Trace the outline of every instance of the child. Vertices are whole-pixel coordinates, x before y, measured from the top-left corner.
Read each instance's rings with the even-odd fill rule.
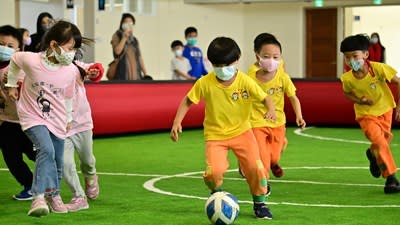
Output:
[[[93,124],[90,106],[86,94],[84,83],[84,79],[79,79],[75,87],[73,120],[71,124],[71,128],[68,132],[64,147],[64,179],[74,195],[70,203],[66,204],[66,206],[69,212],[75,212],[80,210],[90,208],[87,199],[96,199],[99,193],[98,178],[96,174],[96,169],[95,165],[96,161],[93,152],[93,145],[92,134]],[[81,68],[86,69],[85,73],[88,74],[90,79],[95,82],[100,81],[103,74],[104,70],[101,64],[86,64],[76,61],[75,61]],[[74,157],[74,152],[75,148],[79,157],[81,171],[85,178],[85,184],[86,190],[84,192],[81,186],[77,172]]]
[[[35,159],[36,153],[33,149],[32,143],[22,130],[20,125],[15,102],[12,101],[8,96],[8,92],[4,85],[5,85],[7,78],[7,73],[11,56],[16,52],[20,50],[22,46],[22,37],[16,28],[8,25],[0,27],[0,147],[1,147],[4,160],[11,173],[19,183],[23,186],[23,190],[18,194],[14,195],[13,198],[17,200],[32,200],[31,188],[33,179],[33,175],[29,167],[23,160],[23,153],[33,162]],[[22,73],[18,75],[18,80],[24,79]]]
[[[182,132],[181,122],[192,104],[197,104],[202,98],[206,102],[204,126],[204,132],[206,144],[205,154],[206,156],[207,168],[204,174],[204,181],[211,190],[213,192],[222,190],[223,176],[228,167],[227,153],[229,148],[233,151],[243,167],[244,172],[247,174],[246,178],[253,196],[254,206],[254,211],[257,218],[268,219],[272,219],[272,215],[265,203],[266,181],[263,166],[259,158],[259,154],[256,140],[251,129],[251,125],[249,120],[250,116],[252,100],[262,102],[268,110],[265,116],[266,119],[275,120],[276,116],[274,106],[271,100],[253,80],[243,73],[237,70],[238,62],[241,54],[240,49],[234,40],[226,37],[218,37],[211,42],[208,48],[207,54],[208,58],[213,65],[214,71],[199,79],[181,102],[176,114],[170,136],[173,141],[178,141],[178,133]]]
[[[392,82],[396,84],[400,93],[400,78],[397,77],[397,72],[391,67],[385,64],[368,60],[368,55],[369,39],[362,35],[354,35],[346,38],[341,42],[340,51],[344,54],[345,62],[352,69],[343,74],[340,79],[341,79],[345,96],[354,103],[354,108],[356,119],[364,133],[371,143],[370,148],[365,152],[370,162],[370,171],[373,177],[379,178],[382,175],[386,180],[384,188],[384,193],[396,193],[400,192],[400,185],[395,175],[397,169],[390,147],[390,142],[393,136],[391,132],[391,128],[393,108],[396,108],[395,119],[400,121],[400,105],[396,105],[392,94],[387,82]]]
[[[26,48],[31,45],[32,40],[30,36],[30,34],[28,30],[24,28],[18,28],[18,29],[21,34],[23,38],[23,46],[22,51],[25,51],[25,47]]]
[[[42,42],[44,51],[39,53],[25,52],[15,53],[12,57],[6,86],[10,87],[9,96],[17,102],[17,108],[22,128],[34,145],[37,150],[34,178],[32,186],[33,201],[28,216],[46,216],[49,212],[49,206],[53,213],[67,213],[68,211],[60,196],[60,183],[62,175],[63,165],[64,141],[72,121],[73,92],[75,83],[79,75],[84,76],[72,62],[75,54],[75,49],[80,48],[83,42],[87,42],[87,39],[83,38],[78,28],[73,24],[63,21],[58,21],[46,34]],[[19,94],[16,76],[21,69],[26,75]]]
[[[281,153],[287,144],[287,140],[285,136],[285,125],[286,121],[284,109],[284,94],[288,97],[296,115],[296,124],[304,129],[306,124],[303,118],[299,100],[296,95],[296,89],[288,74],[280,67],[282,50],[281,45],[277,39],[269,37],[255,39],[254,45],[254,49],[260,68],[257,72],[247,74],[256,81],[259,86],[271,97],[275,105],[275,109],[277,117],[275,122],[268,121],[263,118],[265,111],[265,107],[258,102],[254,102],[251,118],[251,123],[253,128],[253,132],[257,140],[260,153],[260,157],[264,166],[267,179],[269,179],[269,171],[271,169],[275,177],[283,177],[283,170],[279,165],[279,161],[281,157]]]
[[[174,54],[174,58],[171,61],[171,67],[173,75],[172,74],[172,79],[175,80],[195,80],[196,78],[188,74],[188,73],[191,69],[191,67],[190,63],[188,59],[182,56],[184,47],[182,42],[178,40],[176,40],[171,43],[171,49]]]
[[[190,76],[192,76],[198,79],[202,76],[207,74],[208,73],[206,69],[205,68],[203,56],[202,52],[200,48],[196,47],[198,41],[197,36],[198,38],[198,33],[196,28],[194,27],[189,27],[185,29],[185,38],[188,44],[184,47],[183,56],[189,60],[191,65],[191,69],[189,72]]]

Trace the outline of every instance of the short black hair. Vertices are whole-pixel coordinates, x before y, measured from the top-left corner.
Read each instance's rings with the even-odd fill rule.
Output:
[[[12,36],[13,37],[17,40],[19,45],[18,48],[22,49],[23,43],[23,38],[21,34],[18,30],[18,29],[10,25],[5,25],[0,27],[0,35],[8,36]]]
[[[194,32],[197,33],[198,33],[197,29],[196,28],[191,26],[192,27],[187,27],[185,30],[185,37],[189,36],[187,35]]]
[[[254,40],[254,50],[257,54],[258,53],[261,51],[262,46],[269,44],[271,44],[275,45],[279,47],[281,52],[282,52],[282,48],[280,43],[276,38],[275,36],[269,33],[260,33]]]
[[[236,61],[240,58],[241,54],[241,51],[239,47],[236,42],[232,39],[227,37],[217,37],[210,43],[207,52],[207,56],[210,62],[214,65],[229,65]]]
[[[364,35],[362,34],[356,34],[358,35],[349,36],[344,39],[341,43],[340,48],[340,50],[343,54],[344,52],[359,51],[357,50],[364,51],[368,51],[368,50],[370,43],[369,39]]]
[[[179,40],[174,40],[171,44],[171,48],[174,48],[178,46],[182,46],[183,47],[184,46],[182,42]]]

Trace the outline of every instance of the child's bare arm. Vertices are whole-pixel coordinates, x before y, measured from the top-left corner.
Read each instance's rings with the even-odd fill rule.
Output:
[[[181,71],[182,70],[176,69],[173,71],[175,72],[180,76],[188,80],[195,80],[195,77],[190,76],[189,74]]]
[[[299,100],[296,95],[289,97],[291,104],[296,116],[296,123],[298,127],[304,128],[306,125],[306,123],[303,118],[302,114],[301,105]]]
[[[397,94],[398,100],[396,109],[395,114],[395,119],[396,121],[400,121],[400,78],[396,76],[394,76],[391,81],[391,82],[396,84],[397,88]]]
[[[182,127],[181,124],[183,119],[193,103],[191,102],[187,96],[185,96],[182,100],[178,108],[175,118],[173,122],[173,125],[170,133],[170,137],[174,142],[178,141],[179,137],[179,133],[183,132],[182,131]]]
[[[267,110],[267,112],[264,116],[264,118],[269,120],[276,121],[276,117],[275,104],[273,102],[271,97],[267,96],[264,100],[264,104]]]
[[[367,97],[363,96],[360,98],[354,95],[354,93],[350,92],[344,92],[344,94],[346,97],[348,99],[353,102],[357,104],[364,105],[373,105],[374,103],[372,99],[368,99]]]

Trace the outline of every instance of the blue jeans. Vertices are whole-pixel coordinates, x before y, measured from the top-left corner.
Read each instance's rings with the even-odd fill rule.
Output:
[[[33,196],[44,194],[47,196],[54,196],[59,194],[60,189],[60,185],[62,176],[64,147],[64,140],[57,137],[49,131],[47,127],[43,125],[38,125],[25,130],[26,134],[32,142],[37,150],[35,169],[34,174],[32,187],[31,191],[32,191]]]

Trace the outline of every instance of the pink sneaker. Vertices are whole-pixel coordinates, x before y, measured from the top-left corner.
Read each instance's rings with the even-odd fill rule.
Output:
[[[68,211],[68,210],[64,204],[62,200],[60,195],[55,195],[57,196],[52,196],[46,197],[47,202],[51,211],[55,213],[67,213]]]
[[[32,201],[31,208],[28,212],[28,216],[32,216],[37,217],[45,216],[49,213],[49,209],[45,200],[44,197],[37,197]]]
[[[85,191],[88,198],[92,200],[96,199],[98,197],[99,193],[98,176],[96,175],[91,176],[93,177],[86,177],[85,180],[86,191]]]
[[[75,212],[81,210],[90,208],[89,207],[89,205],[87,199],[83,197],[73,197],[70,203],[66,204],[65,205],[69,212]]]

